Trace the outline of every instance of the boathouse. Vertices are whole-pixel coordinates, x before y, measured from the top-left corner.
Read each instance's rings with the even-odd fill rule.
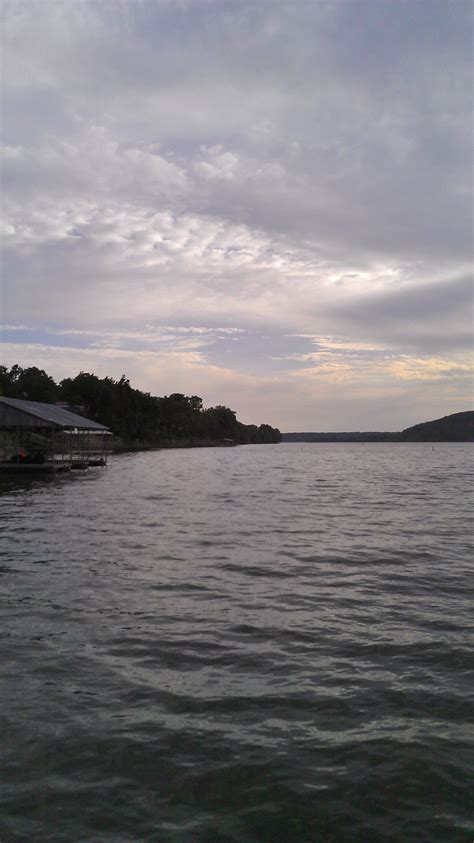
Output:
[[[91,465],[106,466],[107,455],[111,453],[113,436],[109,428],[99,423],[81,416],[61,406],[45,403],[12,398],[0,397],[0,470],[21,471],[40,471],[51,472],[76,468],[86,468]]]

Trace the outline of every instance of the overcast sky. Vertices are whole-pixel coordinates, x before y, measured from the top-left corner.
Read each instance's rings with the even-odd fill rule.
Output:
[[[286,430],[396,429],[472,407],[472,289],[470,281],[472,258],[472,4],[461,0],[181,0],[3,0],[3,230],[1,363],[44,368],[57,379],[84,371],[119,377],[125,372],[133,385],[157,395],[179,392],[201,395],[206,406],[224,402],[245,422],[268,422]]]

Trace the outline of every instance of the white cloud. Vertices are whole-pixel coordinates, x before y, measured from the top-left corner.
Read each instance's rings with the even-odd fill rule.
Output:
[[[464,380],[450,357],[468,348],[470,332],[465,280],[472,256],[470,177],[470,5],[465,1],[406,4],[394,0],[327,3],[249,3],[103,2],[51,3],[11,0],[5,4],[3,124],[5,133],[2,319],[11,325],[26,324],[38,336],[52,326],[65,332],[100,332],[89,339],[111,366],[136,343],[130,366],[147,388],[159,382],[140,353],[212,354],[214,383],[241,385],[240,399],[247,408],[246,388],[260,407],[250,382],[252,334],[315,336],[317,345],[281,342],[270,354],[254,356],[253,369],[277,391],[291,384],[294,413],[313,415],[305,396],[312,377],[341,390],[341,403],[352,401],[345,385],[353,378],[363,404],[376,382],[391,394],[403,384],[432,381],[436,361],[447,361],[450,378],[438,368],[437,403],[443,387],[453,402],[454,381],[465,398]],[[234,354],[216,340],[217,325],[242,331]],[[376,353],[389,350],[399,362],[405,353],[413,363],[391,371]],[[150,331],[147,324],[181,326],[168,334]],[[280,412],[279,397],[268,404],[269,421]],[[340,415],[338,402],[326,396],[328,411]],[[194,325],[210,333],[183,335],[182,330]],[[195,358],[200,374],[211,363]],[[170,372],[185,380],[173,363]]]

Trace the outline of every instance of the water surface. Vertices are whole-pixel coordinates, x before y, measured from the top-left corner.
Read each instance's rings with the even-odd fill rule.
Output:
[[[472,535],[469,495],[472,489],[472,445],[456,444],[291,444],[167,451],[113,457],[108,467],[54,479],[1,479],[0,641],[1,747],[0,840],[9,841],[205,843],[318,843],[322,841],[472,841],[473,698]]]

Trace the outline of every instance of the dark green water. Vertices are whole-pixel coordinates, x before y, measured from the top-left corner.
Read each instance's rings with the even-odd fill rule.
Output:
[[[469,495],[472,490],[472,446],[454,444],[288,445],[148,453],[114,458],[108,467],[54,480],[1,480],[0,641],[1,746],[0,840],[184,843],[318,843],[322,841],[472,841],[474,741],[473,568]]]

